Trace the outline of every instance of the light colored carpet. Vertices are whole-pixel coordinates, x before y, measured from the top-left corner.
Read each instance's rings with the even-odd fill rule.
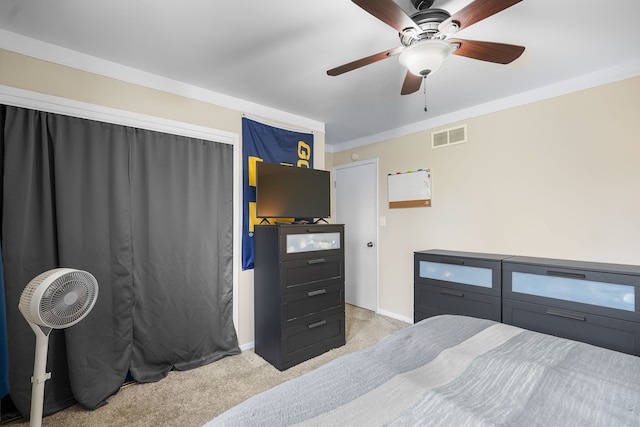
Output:
[[[85,411],[77,405],[44,418],[43,427],[120,426],[143,427],[200,426],[217,415],[258,393],[318,367],[342,355],[371,346],[388,335],[409,325],[398,320],[376,314],[370,311],[347,305],[346,310],[346,345],[281,372],[255,354],[252,350],[244,351],[240,355],[228,357],[203,367],[183,372],[173,371],[164,379],[156,383],[127,385],[108,399],[108,404],[93,411]],[[25,420],[10,425],[29,425]]]

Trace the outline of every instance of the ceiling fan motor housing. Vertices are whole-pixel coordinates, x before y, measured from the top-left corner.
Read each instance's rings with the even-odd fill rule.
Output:
[[[67,328],[79,322],[91,311],[97,298],[98,290],[98,285],[94,276],[85,271],[68,268],[58,268],[44,272],[32,279],[22,292],[19,303],[19,309],[27,321],[38,325],[55,329]]]
[[[414,7],[418,10],[422,10],[430,8],[433,4],[435,0],[412,0],[412,3]]]
[[[398,34],[399,35],[401,42],[404,46],[408,46],[420,40],[436,38],[445,38],[440,34],[439,25],[451,16],[446,10],[440,9],[426,9],[424,10],[420,10],[412,15],[411,18],[419,29],[419,33],[415,28],[409,28]]]

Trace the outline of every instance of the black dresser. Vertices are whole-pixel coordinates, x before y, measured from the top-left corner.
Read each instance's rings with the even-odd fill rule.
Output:
[[[571,339],[622,352],[640,356],[640,266],[542,258],[439,250],[427,250],[414,253],[414,322],[440,314],[457,314],[489,319],[531,330]]]
[[[524,328],[588,343],[626,353],[640,355],[640,266],[516,256],[503,261],[503,322]]]
[[[441,250],[434,249],[414,253],[414,322],[433,316],[443,314],[458,314],[501,321],[501,261],[510,256],[504,255]]]
[[[254,234],[254,272],[255,352],[277,368],[282,371],[334,348],[345,345],[344,260],[344,226],[332,224],[278,224],[256,226]]]

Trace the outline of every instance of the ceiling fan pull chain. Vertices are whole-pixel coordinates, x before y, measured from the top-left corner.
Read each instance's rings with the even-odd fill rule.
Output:
[[[424,90],[423,88],[424,98],[424,103],[425,101],[424,107],[424,111],[426,112],[428,111],[427,106],[426,86],[426,76],[424,76],[423,78]]]

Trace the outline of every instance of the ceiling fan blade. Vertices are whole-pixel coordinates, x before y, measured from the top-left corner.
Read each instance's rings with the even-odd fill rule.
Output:
[[[474,1],[456,13],[448,19],[439,24],[438,30],[445,33],[450,33],[454,31],[447,31],[451,23],[454,23],[458,25],[457,31],[470,26],[478,22],[518,3],[523,0],[474,0]]]
[[[407,71],[402,87],[401,91],[401,95],[405,95],[413,93],[419,90],[421,86],[424,77],[415,75],[408,71]]]
[[[449,42],[459,44],[459,48],[453,51],[453,54],[467,57],[479,60],[503,64],[507,64],[520,57],[526,47],[521,46],[499,43],[457,39],[448,39]]]
[[[400,32],[407,28],[413,28],[417,31],[421,31],[416,24],[393,0],[351,0],[357,5],[378,19]]]
[[[396,54],[400,52],[404,47],[397,47],[392,49],[382,52],[363,58],[356,60],[329,70],[326,72],[330,76],[336,76],[370,64],[387,58]]]

